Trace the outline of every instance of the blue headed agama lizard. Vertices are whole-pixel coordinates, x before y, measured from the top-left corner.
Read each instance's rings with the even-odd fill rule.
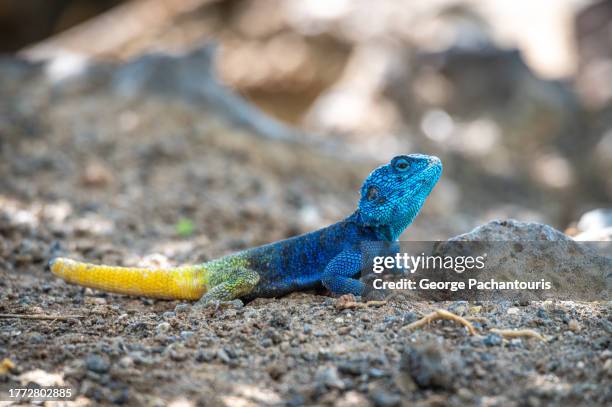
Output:
[[[236,299],[249,300],[259,297],[278,297],[292,292],[315,289],[323,286],[335,294],[363,295],[365,285],[358,278],[363,265],[361,245],[365,242],[394,242],[413,221],[441,175],[443,165],[437,157],[418,154],[396,156],[389,163],[374,170],[361,186],[361,196],[357,210],[347,218],[322,229],[299,236],[249,249],[201,264],[164,269],[132,268],[88,264],[64,258],[55,258],[50,263],[51,272],[68,282],[116,293],[166,299],[199,300],[199,305]]]

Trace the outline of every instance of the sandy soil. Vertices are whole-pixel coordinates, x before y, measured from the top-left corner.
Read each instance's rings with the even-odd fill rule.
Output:
[[[60,254],[95,262],[128,265],[192,263],[314,229],[351,213],[366,165],[339,164],[292,147],[273,146],[183,106],[152,101],[138,105],[119,105],[98,95],[45,106],[40,120],[15,120],[0,145],[0,313],[79,316],[60,320],[0,319],[0,359],[9,358],[16,366],[0,375],[3,385],[17,385],[23,375],[36,369],[61,376],[79,395],[78,403],[158,405],[189,400],[204,406],[301,405],[369,406],[422,405],[609,405],[611,401],[612,353],[610,346],[612,327],[609,304],[549,303],[436,303],[393,301],[378,307],[339,309],[337,299],[317,293],[298,293],[282,299],[260,299],[241,307],[225,307],[193,313],[188,304],[111,295],[65,284],[45,269],[48,258]],[[455,322],[441,321],[412,332],[401,328],[437,307],[472,318],[479,335],[471,336]],[[488,331],[492,328],[532,328],[546,337],[548,342],[524,338],[504,340]],[[434,217],[427,207],[416,229],[428,234],[427,221]]]

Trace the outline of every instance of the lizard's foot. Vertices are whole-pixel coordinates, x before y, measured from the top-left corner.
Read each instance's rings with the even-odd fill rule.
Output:
[[[462,317],[445,310],[439,309],[416,321],[403,327],[402,330],[412,330],[420,328],[436,320],[442,319],[451,320],[457,322],[466,327],[471,335],[475,335],[477,334],[475,329],[471,323]]]

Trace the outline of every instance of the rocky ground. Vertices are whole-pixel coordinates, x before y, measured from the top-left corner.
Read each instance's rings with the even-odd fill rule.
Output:
[[[437,303],[394,300],[379,306],[345,308],[339,300],[319,293],[302,293],[279,299],[256,300],[243,307],[225,307],[194,313],[186,303],[123,297],[71,286],[53,277],[46,267],[48,259],[59,254],[96,262],[127,265],[195,263],[229,252],[306,232],[337,220],[353,211],[361,180],[376,163],[352,157],[341,149],[324,149],[287,136],[274,139],[260,137],[249,113],[236,121],[231,110],[209,109],[211,101],[169,97],[165,89],[143,95],[137,85],[127,94],[119,76],[98,67],[94,78],[109,78],[109,82],[90,80],[47,81],[39,68],[12,63],[2,66],[1,93],[11,96],[11,104],[1,106],[0,177],[0,314],[62,316],[52,320],[0,317],[0,353],[2,386],[31,381],[52,384],[63,382],[77,390],[79,404],[181,405],[187,400],[206,406],[296,405],[375,406],[412,405],[609,405],[612,399],[609,383],[612,377],[611,322],[609,303],[548,302],[544,303]],[[445,195],[434,195],[406,237],[413,239],[449,238],[468,222],[440,203]],[[413,332],[401,328],[439,307],[472,319],[478,335],[470,336],[464,328],[450,321],[435,322]],[[490,328],[533,328],[547,339],[546,343],[534,338],[505,339],[490,332]]]

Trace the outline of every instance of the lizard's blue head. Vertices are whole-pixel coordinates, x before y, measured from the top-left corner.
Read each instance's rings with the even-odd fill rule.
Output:
[[[438,157],[419,154],[396,156],[391,162],[376,169],[371,173],[362,185],[357,220],[364,225],[380,228],[381,233],[386,239],[395,240],[414,219],[441,175],[443,165]]]

